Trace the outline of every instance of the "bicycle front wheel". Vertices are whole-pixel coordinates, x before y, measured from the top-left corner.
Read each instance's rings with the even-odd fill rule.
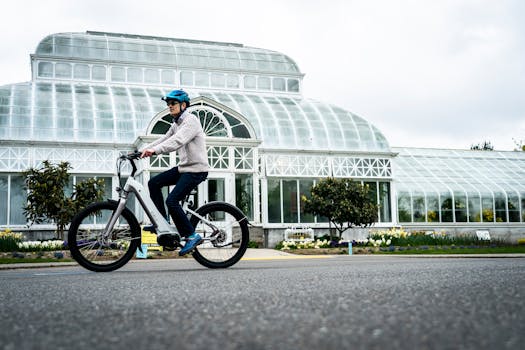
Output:
[[[242,257],[246,251],[248,244],[249,237],[248,220],[244,214],[239,209],[234,206],[224,202],[211,202],[199,208],[196,212],[199,216],[193,215],[190,220],[196,232],[204,238],[204,242],[195,249],[193,256],[199,263],[209,268],[227,268],[238,262]]]
[[[68,244],[71,255],[79,264],[87,269],[98,272],[106,272],[115,270],[121,267],[131,259],[137,248],[140,242],[141,232],[140,225],[132,212],[125,208],[117,220],[114,226],[105,231],[111,217],[117,208],[119,202],[111,201],[94,203],[90,205],[76,215],[73,219],[68,232]]]

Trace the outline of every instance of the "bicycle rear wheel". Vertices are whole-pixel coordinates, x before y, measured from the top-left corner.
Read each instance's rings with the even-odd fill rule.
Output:
[[[125,208],[117,220],[114,226],[109,230],[109,234],[105,236],[104,231],[113,213],[117,208],[119,202],[111,201],[93,203],[80,212],[73,219],[68,234],[68,244],[71,255],[79,264],[87,269],[98,272],[106,272],[115,270],[121,267],[131,259],[137,248],[140,242],[141,232],[140,225],[132,212]]]
[[[249,237],[248,220],[244,214],[239,209],[234,206],[224,202],[211,202],[197,209],[196,213],[205,219],[203,220],[193,214],[190,220],[196,232],[200,234],[204,239],[204,243],[198,246],[193,253],[193,257],[201,264],[209,268],[227,268],[238,262],[242,257],[246,251],[248,244]]]

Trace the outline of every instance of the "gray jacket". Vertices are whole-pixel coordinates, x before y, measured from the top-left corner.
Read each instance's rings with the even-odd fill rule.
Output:
[[[198,118],[185,110],[176,123],[175,121],[165,135],[153,142],[145,146],[144,149],[153,148],[156,154],[162,154],[169,153],[173,151],[177,151],[179,158],[178,168],[181,173],[186,172],[207,172],[209,169],[205,139],[205,134]]]

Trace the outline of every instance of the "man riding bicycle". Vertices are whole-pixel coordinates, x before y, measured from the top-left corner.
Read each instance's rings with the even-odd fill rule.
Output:
[[[177,151],[180,160],[177,166],[151,178],[148,184],[151,199],[161,214],[169,221],[169,217],[166,213],[162,192],[162,187],[175,185],[174,189],[170,192],[166,200],[168,211],[174,222],[180,235],[186,238],[186,243],[178,254],[182,256],[190,252],[203,241],[202,237],[196,233],[179,203],[200,183],[207,178],[209,168],[205,140],[205,134],[198,118],[187,111],[190,101],[188,94],[181,90],[173,90],[162,98],[168,105],[173,120],[173,124],[164,136],[145,146],[141,151],[141,158]],[[170,234],[166,234],[158,236],[158,244],[171,249],[175,249],[180,238]],[[150,226],[143,229],[155,232],[155,226]]]

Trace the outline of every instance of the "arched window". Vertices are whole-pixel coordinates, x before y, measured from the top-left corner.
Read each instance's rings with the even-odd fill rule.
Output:
[[[225,110],[220,109],[207,103],[201,98],[200,98],[188,108],[188,111],[198,117],[206,135],[210,137],[239,138],[247,139],[252,138],[253,132],[249,132],[250,127],[239,117]],[[172,117],[168,114],[166,114],[156,121],[151,129],[151,134],[165,134],[172,124]]]

